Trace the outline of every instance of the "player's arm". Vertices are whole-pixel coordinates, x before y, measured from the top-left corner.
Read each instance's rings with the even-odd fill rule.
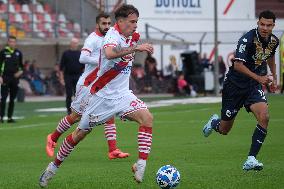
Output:
[[[140,52],[144,51],[152,54],[153,52],[153,48],[152,44],[147,43],[143,43],[145,44],[131,46],[129,47],[124,48],[119,46],[109,46],[104,48],[106,58],[109,59],[119,58],[129,54],[131,54],[135,52]]]
[[[19,78],[23,73],[23,66],[24,68],[23,63],[23,56],[21,52],[19,52],[20,56],[19,57],[19,65],[17,66],[19,66],[18,70],[14,75],[15,78]]]
[[[91,51],[90,51],[83,49],[82,48],[80,56],[79,61],[81,64],[87,64],[98,65],[98,59],[94,57],[91,56]]]
[[[269,67],[272,74],[273,79],[270,87],[271,92],[275,92],[277,88],[277,80],[276,67],[275,60],[275,56],[270,57],[267,61],[267,63]]]
[[[250,71],[243,63],[242,61],[237,60],[236,59],[234,63],[233,67],[234,65],[234,70],[235,70],[255,80],[261,84],[264,85],[266,85],[271,82],[270,78],[267,76],[260,76],[256,74],[255,73]]]
[[[3,66],[4,62],[4,58],[3,49],[0,53],[0,84],[4,83],[3,82],[2,73],[3,75],[3,70],[1,69]]]

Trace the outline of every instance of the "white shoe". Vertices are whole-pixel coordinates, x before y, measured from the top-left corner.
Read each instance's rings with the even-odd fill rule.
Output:
[[[136,163],[134,163],[132,167],[132,171],[134,174],[134,179],[139,183],[141,183],[143,179],[146,166],[146,160],[139,159]]]
[[[42,174],[40,177],[39,181],[39,185],[42,187],[46,187],[49,181],[50,180],[51,180],[53,176],[54,176],[57,169],[58,169],[54,164],[52,161],[51,164],[50,162],[46,169]]]
[[[216,120],[220,117],[216,114],[215,114],[213,115],[212,115],[206,125],[204,126],[202,132],[203,130],[203,134],[206,138],[207,137],[211,134],[213,129],[212,126],[212,121],[215,120]]]
[[[257,170],[259,171],[263,169],[263,163],[258,162],[254,156],[248,156],[248,158],[244,164],[243,166],[243,170],[249,171],[250,170]]]

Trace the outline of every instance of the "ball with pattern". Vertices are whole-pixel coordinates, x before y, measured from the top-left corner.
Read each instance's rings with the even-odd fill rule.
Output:
[[[179,184],[180,180],[180,174],[178,170],[174,167],[170,165],[167,165],[163,166],[157,171],[156,176],[156,181],[158,185],[159,185],[161,189],[172,189],[176,187]]]

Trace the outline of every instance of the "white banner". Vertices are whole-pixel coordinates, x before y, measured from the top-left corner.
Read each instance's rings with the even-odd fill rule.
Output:
[[[214,19],[214,0],[127,0],[127,4],[132,4],[139,9],[140,14],[140,18],[145,19]],[[255,19],[255,0],[218,0],[218,17],[221,19]]]

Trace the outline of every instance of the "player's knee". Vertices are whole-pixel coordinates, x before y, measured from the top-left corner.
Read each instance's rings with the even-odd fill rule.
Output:
[[[269,120],[269,114],[266,112],[261,112],[258,117],[259,117],[259,122],[266,124],[268,124]]]
[[[145,113],[144,117],[143,115],[142,123],[140,124],[152,127],[153,119],[154,119],[152,114],[148,111],[149,112]]]
[[[91,132],[91,130],[82,130],[77,128],[73,133],[72,135],[73,137],[74,142],[78,143],[79,142],[84,139],[87,134]]]

